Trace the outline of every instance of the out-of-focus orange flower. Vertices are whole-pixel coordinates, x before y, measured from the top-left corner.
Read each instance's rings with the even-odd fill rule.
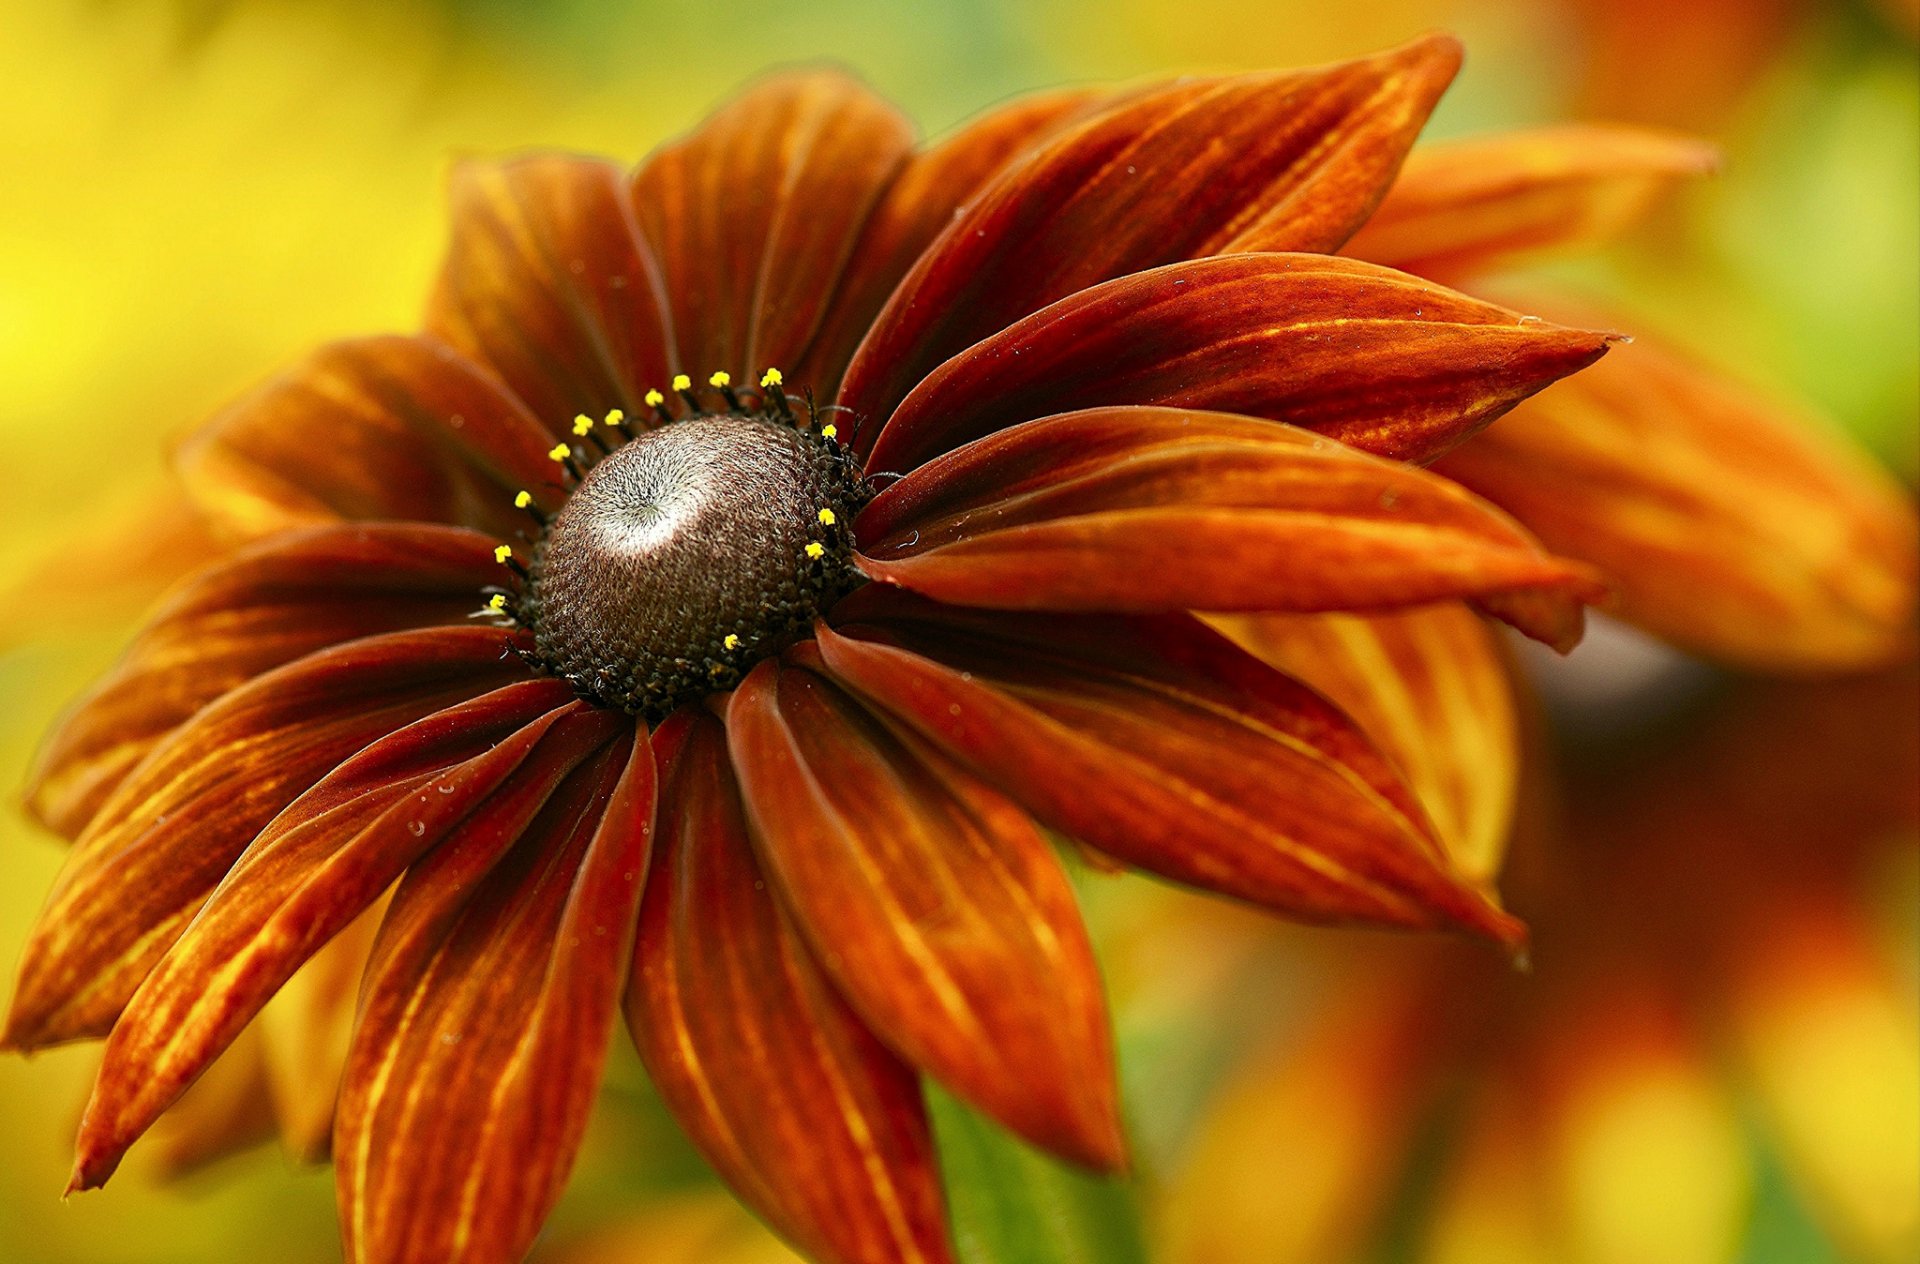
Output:
[[[1347,953],[1325,976],[1323,1020],[1275,1036],[1236,1070],[1193,1138],[1165,1211],[1165,1248],[1173,1264],[1249,1259],[1333,1262],[1362,1259],[1393,1231],[1418,1260],[1710,1262],[1738,1258],[1757,1186],[1756,1143],[1776,1152],[1795,1190],[1838,1242],[1867,1259],[1908,1259],[1920,1238],[1920,1041],[1906,945],[1894,953],[1878,927],[1871,893],[1890,855],[1910,868],[1920,839],[1920,751],[1912,719],[1920,696],[1912,670],[1837,685],[1753,686],[1735,695],[1696,734],[1602,776],[1570,771],[1564,797],[1528,819],[1508,890],[1538,928],[1536,975],[1518,976],[1485,959],[1410,957],[1383,943],[1359,964]]]

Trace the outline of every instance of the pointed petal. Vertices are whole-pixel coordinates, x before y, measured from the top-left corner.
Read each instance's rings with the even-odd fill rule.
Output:
[[[522,487],[540,494],[553,479],[547,431],[497,381],[441,343],[418,337],[377,337],[330,344],[236,402],[186,438],[174,455],[177,472],[200,508],[229,533],[251,539],[290,527],[369,519],[410,520],[465,525],[504,537],[525,524],[510,502]]]
[[[1659,197],[1680,181],[1713,171],[1720,155],[1712,144],[1678,133],[1625,125],[1571,124],[1422,145],[1411,154],[1388,196],[1346,247],[1344,253],[1426,276],[1455,279],[1541,253],[1601,245],[1633,225]]]
[[[1426,461],[1460,442],[1542,387],[1601,358],[1610,335],[1558,328],[1391,270],[1321,255],[1255,254],[1184,262],[1107,282],[1063,299],[962,352],[919,383],[885,424],[868,460],[871,468],[905,472],[956,446],[1021,422],[1057,413],[1114,404],[1167,405],[1261,416],[1315,430],[1360,448],[1402,460]]]
[[[682,368],[701,377],[718,368],[740,376],[773,365],[791,368],[813,335],[864,222],[912,148],[912,127],[889,105],[843,72],[817,71],[779,75],[748,91],[678,143],[655,152],[634,175],[631,192],[634,213],[661,260],[673,307]]]
[[[1617,357],[1522,408],[1442,462],[1439,470],[1514,514],[1555,551],[1597,566],[1617,588],[1623,617],[1687,649],[1747,667],[1773,671],[1850,669],[1891,662],[1910,652],[1920,536],[1911,499],[1843,439],[1647,340],[1640,340]]]
[[[517,660],[501,661],[506,639],[498,630],[472,628],[396,633],[326,650],[269,673],[209,705],[150,754],[108,800],[76,845],[28,939],[3,1044],[22,1049],[105,1034],[132,993],[257,833],[282,809],[345,759],[377,740],[427,715],[525,675]]]
[[[1356,721],[1406,777],[1427,812],[1456,869],[1480,883],[1491,884],[1504,854],[1518,787],[1518,719],[1506,662],[1489,626],[1462,605],[1453,604],[1377,616],[1218,616],[1211,622],[1240,645],[1326,696]]]
[[[1377,56],[1321,69],[1182,81],[1128,99],[1057,137],[1038,154],[1004,175],[946,230],[896,291],[849,368],[841,400],[865,426],[876,427],[924,374],[966,347],[1058,299],[1102,281],[1183,259],[1251,251],[1330,251],[1342,244],[1377,204],[1433,105],[1459,65],[1460,45],[1446,37],[1429,37]]]
[[[382,895],[308,959],[269,1000],[250,1029],[261,1033],[266,1080],[283,1152],[299,1164],[321,1164],[329,1159],[339,1088],[349,1050],[361,984],[375,936],[387,909],[387,897]]]
[[[743,1200],[810,1256],[829,1264],[951,1264],[939,1182],[923,1104],[913,1071],[881,1046],[840,998],[770,893],[748,842],[746,821],[719,723],[689,709],[670,719],[655,738],[662,752],[661,841],[643,905],[627,1007],[628,1024],[655,1086],[693,1140]]]
[[[79,834],[105,798],[152,746],[214,699],[266,671],[333,644],[410,627],[461,622],[480,605],[480,588],[499,579],[493,538],[463,529],[411,524],[371,524],[305,529],[281,534],[231,555],[183,582],[164,600],[120,662],[69,711],[40,749],[28,778],[27,805],[49,827],[70,837]]]
[[[1126,1160],[1118,1117],[1110,1032],[1098,971],[1070,886],[1048,844],[1024,812],[917,738],[891,729],[827,679],[813,672],[767,660],[750,674],[730,703],[726,725],[758,856],[830,975],[873,1030],[902,1056],[1033,1143],[1095,1168],[1118,1169]]]
[[[928,246],[965,206],[1003,170],[1026,157],[1041,141],[1087,114],[1108,95],[1094,90],[1070,89],[1029,95],[991,111],[935,145],[912,155],[893,178],[865,225],[809,350],[789,374],[790,380],[812,388],[819,399],[833,400],[849,360],[896,286]]]
[[[661,272],[626,206],[624,172],[611,162],[562,154],[535,154],[497,162],[468,161],[456,167],[450,183],[453,236],[426,318],[426,330],[493,371],[546,427],[562,432],[580,412],[598,418],[614,407],[634,410],[648,383],[661,382],[674,358]]]
[[[411,872],[396,894],[371,962],[362,1013],[342,1090],[335,1153],[346,1256],[353,1261],[514,1264],[523,1258],[565,1183],[595,1098],[627,971],[655,816],[655,768],[648,742],[625,718],[583,709],[574,718],[604,741],[611,731],[621,735],[536,799],[509,782],[502,797],[521,801],[470,822]]]
[[[865,574],[948,602],[997,608],[1110,611],[1372,611],[1513,591],[1537,592],[1564,606],[1598,599],[1604,591],[1578,566],[1549,556],[1515,522],[1453,484],[1413,467],[1374,458],[1307,432],[1246,418],[1154,408],[1108,408],[1028,422],[962,447],[909,474],[870,503],[854,524]]]
[[[836,678],[973,767],[1047,825],[1148,871],[1310,921],[1349,921],[1418,928],[1462,927],[1515,943],[1522,929],[1451,873],[1401,787],[1384,794],[1375,782],[1391,774],[1352,724],[1328,705],[1184,615],[1145,620],[977,615],[881,594],[845,612],[858,622],[819,634],[820,653]]]
[[[519,683],[430,717],[377,742],[341,766],[269,824],[235,864],[192,922],[135,992],[111,1032],[101,1072],[79,1132],[77,1180],[85,1188],[102,1182],[128,1147],[239,1033],[299,966],[375,901],[415,860],[467,823],[523,764],[558,720],[584,708],[561,681]],[[606,733],[575,718],[574,729],[587,729],[593,750]]]

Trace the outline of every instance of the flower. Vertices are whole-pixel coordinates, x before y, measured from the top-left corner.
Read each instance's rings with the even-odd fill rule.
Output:
[[[38,816],[78,842],[29,941],[5,1039],[16,1049],[107,1036],[103,1067],[81,1128],[74,1185],[91,1187],[284,988],[318,965],[365,976],[341,1071],[309,1079],[308,1118],[330,1122],[348,1258],[516,1260],[563,1185],[620,1010],[665,1101],[736,1192],[808,1253],[829,1260],[950,1259],[918,1077],[924,1073],[1035,1144],[1104,1170],[1124,1165],[1107,1020],[1093,955],[1046,828],[1141,869],[1305,920],[1467,930],[1516,947],[1521,928],[1453,867],[1413,795],[1345,715],[1185,613],[1391,609],[1468,601],[1564,646],[1601,587],[1485,502],[1400,458],[1431,458],[1606,350],[1611,336],[1550,326],[1384,267],[1330,256],[1378,203],[1460,54],[1436,38],[1333,68],[1031,98],[920,151],[893,110],[833,72],[776,77],[635,169],[559,154],[463,167],[454,179],[455,234],[421,334],[329,345],[189,435],[175,456],[185,489],[237,547],[172,593],[120,663],[50,738],[29,793]]]
[[[1578,761],[1524,823],[1509,885],[1539,928],[1539,974],[1523,979],[1444,952],[1413,958],[1379,942],[1314,972],[1325,1002],[1302,1027],[1262,1032],[1226,1078],[1191,1136],[1165,1205],[1165,1258],[1177,1264],[1247,1258],[1328,1262],[1373,1258],[1388,1233],[1406,1259],[1720,1261],[1751,1257],[1766,1231],[1755,1205],[1797,1207],[1848,1259],[1909,1259],[1920,1236],[1920,1048],[1911,980],[1912,914],[1890,929],[1877,911],[1892,876],[1909,896],[1920,809],[1912,666],[1840,683],[1749,682],[1718,697],[1682,728],[1583,769]],[[1253,1184],[1282,1155],[1293,1166],[1287,1195]],[[1248,1008],[1246,989],[1232,987],[1232,1006]]]

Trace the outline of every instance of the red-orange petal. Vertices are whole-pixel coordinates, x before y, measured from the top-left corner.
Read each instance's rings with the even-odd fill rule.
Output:
[[[556,785],[545,779],[528,795],[515,779],[484,809],[413,868],[394,896],[370,963],[361,1014],[341,1091],[334,1156],[346,1258],[357,1262],[516,1264],[527,1252],[565,1182],[595,1098],[627,971],[655,817],[655,770],[649,743],[625,718],[582,707],[572,717],[598,741],[620,734]]]
[[[1674,183],[1712,171],[1720,158],[1714,145],[1679,133],[1626,125],[1571,124],[1421,145],[1413,151],[1385,200],[1345,247],[1344,253],[1423,275],[1455,279],[1541,253],[1600,245],[1633,225]]]
[[[123,657],[60,721],[39,752],[28,778],[27,805],[43,823],[69,837],[77,835],[112,790],[152,746],[211,701],[260,674],[329,645],[409,627],[460,622],[480,606],[480,588],[500,579],[493,538],[459,528],[381,523],[304,529],[281,533],[236,553],[188,578],[165,598]]]
[[[1380,764],[1361,734],[1333,709],[1190,619],[1071,621],[1005,614],[992,620],[882,595],[847,612],[857,623],[819,634],[820,654],[836,678],[973,767],[1047,825],[1152,873],[1257,903],[1301,920],[1472,930],[1513,944],[1524,930],[1450,870],[1423,822],[1408,818],[1404,788],[1390,799],[1372,784]],[[1348,762],[1355,748],[1369,751],[1369,758]]]
[[[965,347],[1058,299],[1099,282],[1182,259],[1251,251],[1330,251],[1340,246],[1379,203],[1425,118],[1459,65],[1460,47],[1453,39],[1430,36],[1385,54],[1319,69],[1181,81],[1131,97],[1062,134],[986,190],[935,242],[894,294],[848,370],[841,400],[864,426],[877,427],[921,377]]]
[[[696,1144],[737,1193],[773,1227],[822,1264],[952,1264],[935,1156],[914,1071],[881,1045],[841,999],[770,892],[753,853],[721,726],[706,714],[685,709],[656,734],[662,769],[660,844],[644,900],[627,1003],[628,1024],[655,1086]]]
[[[175,454],[176,470],[197,504],[223,529],[247,539],[291,527],[371,519],[410,520],[464,525],[504,536],[526,524],[511,502],[522,487],[546,499],[554,479],[550,436],[518,400],[484,370],[431,338],[386,336],[330,344],[239,400],[188,436]]]
[[[1490,625],[1457,602],[1388,615],[1214,616],[1214,625],[1261,658],[1326,695],[1357,722],[1406,777],[1424,807],[1457,870],[1485,884],[1493,881],[1503,856],[1518,790],[1519,724],[1507,664]]]
[[[347,757],[415,720],[524,676],[525,668],[504,653],[507,639],[497,629],[447,628],[388,634],[325,650],[260,677],[207,707],[152,751],[112,795],[76,844],[28,940],[3,1042],[8,1047],[29,1048],[106,1034],[127,1000],[250,842],[275,815]]]
[[[1024,812],[916,736],[893,729],[816,671],[767,660],[734,693],[727,715],[728,739],[759,858],[831,977],[876,1034],[910,1062],[1033,1143],[1098,1169],[1125,1165],[1108,1021],[1098,971],[1069,883],[1048,843]]]
[[[999,173],[1028,154],[1041,141],[1086,114],[1107,95],[1096,90],[1070,89],[1030,95],[989,112],[933,146],[912,155],[889,184],[865,225],[842,274],[840,284],[805,355],[789,371],[788,380],[813,389],[819,399],[832,399],[853,353],[896,286],[928,246],[964,206]]]
[[[712,370],[726,370],[741,380],[771,365],[791,369],[817,329],[863,224],[912,148],[912,128],[894,108],[843,72],[817,71],[776,75],[717,112],[687,139],[654,152],[632,176],[633,211],[661,261],[683,369],[703,380]]]
[[[1140,407],[1098,409],[1025,423],[964,446],[912,472],[877,497],[855,521],[860,567],[870,576],[951,603],[995,608],[1143,612],[1182,609],[1261,612],[1373,611],[1519,591],[1575,610],[1604,592],[1582,567],[1550,556],[1506,515],[1446,480],[1291,427],[1223,414]]]
[[[611,408],[634,410],[647,385],[662,381],[674,359],[672,327],[661,270],[627,207],[625,173],[612,162],[563,154],[535,154],[497,162],[471,161],[458,165],[450,183],[453,237],[426,315],[426,329],[498,375],[546,427],[562,433],[581,412],[599,420]]]
[[[1912,498],[1849,443],[1766,398],[1644,338],[1605,363],[1531,402],[1444,460],[1437,470],[1512,513],[1557,552],[1593,564],[1616,586],[1622,616],[1685,649],[1767,672],[1848,670],[1889,663],[1911,653],[1920,539]]]
[[[1134,404],[1209,409],[1265,417],[1318,431],[1360,448],[1397,459],[1425,462],[1482,428],[1527,396],[1602,357],[1611,337],[1542,323],[1402,273],[1320,254],[1253,254],[1189,261],[1103,283],[1063,299],[961,352],[920,383],[886,422],[868,460],[873,469],[905,472],[960,444],[1023,421],[1099,405]]]
[[[142,983],[115,1024],[77,1142],[76,1185],[88,1188],[105,1181],[126,1149],[238,1034],[307,959],[373,903],[415,860],[477,814],[563,716],[572,692],[562,681],[524,681],[444,711],[388,736],[347,761],[269,824],[238,860],[194,920]],[[605,742],[605,734],[595,732],[573,762]]]

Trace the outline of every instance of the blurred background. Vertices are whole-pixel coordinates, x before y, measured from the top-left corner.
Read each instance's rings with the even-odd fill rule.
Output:
[[[90,545],[155,494],[167,438],[316,341],[412,325],[443,239],[441,184],[452,156],[554,145],[634,160],[769,65],[825,57],[851,65],[936,135],[1009,95],[1058,83],[1310,63],[1367,53],[1436,27],[1464,37],[1470,60],[1430,132],[1448,136],[1574,118],[1659,123],[1712,137],[1728,155],[1719,177],[1683,191],[1616,250],[1547,269],[1761,387],[1798,396],[1864,441],[1909,485],[1920,468],[1920,6],[1910,0],[1386,0],[1337,6],[1303,0],[270,0],[0,0],[0,468],[11,472],[0,583],[12,602],[0,639],[0,781],[11,790],[49,717],[115,653],[163,561]],[[1670,945],[1627,983],[1596,967],[1570,983],[1544,961],[1524,1000],[1480,963],[1409,966],[1404,946],[1350,934],[1294,935],[1140,883],[1088,876],[1086,900],[1109,961],[1142,1176],[1125,1189],[1082,1183],[953,1120],[950,1163],[997,1165],[1057,1194],[1062,1223],[1029,1232],[1030,1259],[1750,1261],[1914,1259],[1920,1110],[1912,1087],[1916,970],[1911,681],[1895,677],[1823,688],[1744,685],[1611,633],[1550,672],[1544,694],[1619,700],[1603,730],[1535,734],[1556,788],[1516,845],[1515,878],[1539,907],[1603,919],[1611,886],[1663,892],[1620,933]],[[164,1136],[103,1193],[59,1201],[91,1053],[0,1059],[0,1262],[336,1260],[330,1178],[260,1149],[167,1184]],[[770,1261],[785,1258],[704,1175],[622,1051],[576,1178],[542,1246],[554,1260]],[[0,814],[0,957],[7,971],[62,852],[12,810]],[[1785,820],[1846,864],[1816,879],[1757,861]],[[1707,943],[1692,901],[1721,880],[1745,891]],[[1529,859],[1574,832],[1543,822],[1580,819],[1580,866]],[[993,1261],[995,1232],[961,1205],[962,1247]],[[1660,869],[1701,837],[1717,839],[1713,865]],[[1760,783],[1774,792],[1744,815],[1714,812]]]

